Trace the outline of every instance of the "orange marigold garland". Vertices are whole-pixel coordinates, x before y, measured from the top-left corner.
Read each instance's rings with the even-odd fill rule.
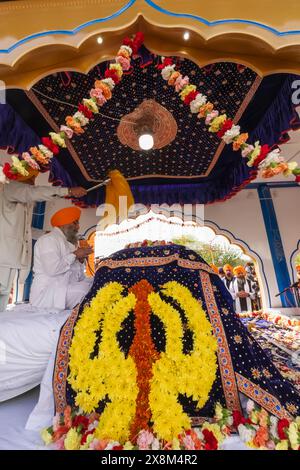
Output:
[[[135,330],[135,335],[134,340],[130,348],[129,355],[134,359],[137,370],[137,382],[139,390],[136,402],[136,412],[134,420],[131,426],[131,439],[136,440],[138,434],[141,429],[150,430],[149,423],[151,416],[151,412],[149,404],[150,382],[152,375],[152,367],[154,362],[159,358],[159,354],[156,350],[151,335],[151,328],[150,319],[151,309],[148,300],[148,295],[155,290],[147,280],[142,280],[130,288],[129,292],[134,294],[137,299],[135,310],[135,320],[134,324]]]

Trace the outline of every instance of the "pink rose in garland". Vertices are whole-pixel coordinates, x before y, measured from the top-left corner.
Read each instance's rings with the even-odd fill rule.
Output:
[[[106,103],[107,100],[106,99],[103,94],[101,89],[97,88],[93,88],[95,89],[91,89],[90,94],[91,98],[94,98],[96,101],[97,105],[101,106]]]
[[[122,56],[118,56],[116,59],[116,62],[120,64],[123,70],[124,71],[128,71],[130,68],[130,60]]]
[[[148,431],[145,430],[140,432],[137,439],[137,444],[140,450],[146,450],[150,449],[150,445],[151,445],[154,439],[154,437],[152,433]]]

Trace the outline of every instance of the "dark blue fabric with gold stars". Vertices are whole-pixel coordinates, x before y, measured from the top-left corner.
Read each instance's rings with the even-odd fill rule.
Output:
[[[235,387],[241,392],[280,417],[285,410],[292,415],[299,413],[300,397],[290,382],[284,379],[261,348],[234,313],[231,296],[219,278],[202,259],[199,255],[192,251],[177,245],[156,246],[124,249],[101,261],[92,288],[82,303],[79,309],[79,317],[86,303],[90,302],[100,289],[108,283],[114,281],[122,284],[125,288],[125,295],[131,286],[141,280],[146,279],[158,293],[161,285],[169,281],[174,280],[188,288],[194,297],[200,300],[209,320],[213,320],[210,314],[211,304],[207,304],[207,285],[201,281],[201,275],[208,276],[210,291],[214,297],[217,308],[218,321],[221,320],[219,327],[214,329],[214,333],[219,343],[219,331],[222,327],[227,341],[229,356],[227,360],[227,366],[231,359],[235,379],[231,389]],[[225,406],[229,403],[226,381],[226,367],[223,363],[220,346],[218,360],[219,365],[216,378],[210,393],[210,397],[204,407],[199,410],[191,398],[184,395],[177,397],[185,411],[193,417],[213,417],[215,404],[219,401]],[[123,328],[118,334],[118,340],[121,350],[127,355],[134,336],[134,312],[131,312],[123,324]],[[151,314],[152,339],[158,352],[164,351],[165,343],[165,333],[163,325],[159,318]],[[173,299],[166,299],[178,311],[184,326],[183,352],[188,355],[193,345],[193,337],[187,326],[187,318]],[[66,394],[68,404],[74,405],[74,394],[71,388],[67,383]],[[99,403],[99,412],[105,404]],[[101,341],[101,331],[97,339]]]
[[[184,105],[175,91],[162,79],[160,71],[156,67],[162,58],[144,52],[143,56],[132,61],[133,66],[130,72],[124,75],[121,82],[114,88],[112,99],[107,102],[85,129],[85,134],[72,138],[72,144],[79,159],[91,179],[98,180],[105,178],[110,170],[117,168],[126,178],[143,177],[150,175],[180,177],[200,176],[205,175],[220,144],[220,140],[215,134],[209,133],[204,121],[197,118],[190,113],[189,106]],[[221,113],[227,112],[228,116],[234,117],[241,107],[245,98],[251,89],[257,77],[253,71],[246,67],[240,68],[235,64],[227,62],[217,64],[201,69],[188,59],[176,59],[180,64],[181,74],[190,76],[190,81],[195,84],[212,100]],[[136,151],[120,143],[116,135],[116,129],[122,116],[131,113],[144,99],[154,99],[172,113],[176,120],[178,127],[177,138],[169,145],[163,148],[146,152]],[[34,93],[46,112],[57,125],[64,123],[65,117],[77,110],[70,105],[77,106],[83,97],[89,97],[89,90],[94,87],[94,79],[102,78],[108,63],[106,62],[98,65],[86,75],[73,72],[62,76],[58,73],[45,77],[34,86]],[[56,102],[52,100],[62,101],[71,105]]]

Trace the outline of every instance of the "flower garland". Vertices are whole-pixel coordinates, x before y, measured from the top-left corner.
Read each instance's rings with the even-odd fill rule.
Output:
[[[211,326],[202,307],[187,288],[174,281],[171,281],[162,286],[161,290],[165,296],[172,298],[184,311],[188,322],[188,328],[193,332],[193,351],[188,354],[183,354],[183,325],[180,317],[175,309],[160,297],[159,293],[152,293],[147,297],[153,313],[158,316],[165,326],[166,344],[165,351],[161,353],[160,358],[154,364],[149,399],[152,415],[153,429],[155,433],[165,440],[170,441],[177,435],[191,427],[190,418],[183,410],[178,400],[178,395],[183,394],[193,397],[193,400],[198,402],[198,407],[202,408],[208,399],[210,390],[216,378],[217,364],[216,354],[217,348],[217,342],[213,335]]]
[[[139,391],[136,401],[136,413],[135,418],[131,426],[131,439],[136,438],[140,429],[148,430],[151,417],[151,412],[149,404],[150,381],[152,378],[152,368],[154,363],[159,358],[159,354],[156,350],[151,337],[151,328],[150,319],[151,309],[147,299],[149,294],[154,290],[147,280],[142,280],[128,290],[133,293],[137,300],[135,307],[135,319],[134,321],[135,335],[133,342],[130,348],[129,354],[134,360],[137,370],[137,383]]]
[[[296,331],[300,331],[300,320],[283,315],[270,312],[256,311],[252,312],[245,312],[237,314],[239,318],[256,318],[265,320],[275,324],[283,328],[292,329]]]
[[[99,421],[95,434],[98,439],[112,438],[123,442],[129,438],[135,442],[140,430],[148,431],[152,422],[154,431],[162,439],[169,441],[191,427],[191,422],[178,400],[178,394],[185,394],[197,401],[200,408],[206,403],[213,383],[216,377],[217,363],[216,354],[217,344],[212,332],[211,326],[201,306],[188,289],[175,282],[170,282],[162,286],[162,292],[173,299],[185,311],[188,327],[193,332],[193,351],[188,354],[183,354],[183,324],[177,310],[163,300],[160,296],[146,280],[141,280],[130,289],[127,296],[122,296],[123,288],[119,283],[113,282],[100,289],[89,305],[86,305],[74,329],[74,333],[69,352],[69,373],[68,382],[76,393],[75,404],[86,413],[94,412],[102,399],[109,398]],[[123,322],[133,308],[135,312],[134,330],[135,336],[126,359],[120,348],[117,339],[117,333],[121,330]],[[165,327],[166,341],[165,352],[159,354],[156,350],[151,337],[150,315],[151,311],[161,319]],[[101,340],[98,345],[98,354],[93,356],[99,329],[101,333]]]
[[[214,133],[227,144],[232,144],[233,151],[241,150],[242,157],[249,159],[247,165],[250,167],[255,167],[262,171],[262,177],[269,178],[283,172],[284,176],[295,175],[297,182],[300,182],[300,168],[296,162],[286,162],[284,158],[280,155],[280,149],[272,149],[266,144],[263,145],[257,140],[254,145],[247,143],[248,137],[248,133],[240,133],[240,125],[235,125],[232,119],[228,118],[227,114],[221,114],[214,108],[214,104],[208,101],[207,96],[198,91],[196,85],[191,84],[188,76],[184,76],[176,69],[176,65],[171,58],[163,58],[162,64],[158,65],[163,79],[171,86],[173,86],[183,102],[190,107],[191,113],[196,114],[199,119],[205,119],[205,123],[209,128],[209,132]]]
[[[263,450],[300,450],[300,417],[297,417],[295,420],[281,419],[271,415],[264,409],[257,406],[253,401],[249,400],[247,403],[247,412],[248,418],[244,418],[238,411],[233,412],[233,426],[237,428],[240,438],[244,442],[250,447]]]
[[[125,358],[124,353],[120,350],[116,335],[121,329],[121,325],[131,310],[135,308],[136,298],[131,292],[126,297],[122,296],[123,287],[115,281],[108,284],[99,291],[90,304],[86,305],[74,329],[74,334],[69,352],[69,363],[70,373],[68,381],[76,393],[75,403],[86,413],[91,413],[96,409],[100,401],[109,396],[110,402],[106,404],[100,420],[95,431],[95,436],[99,439],[113,438],[122,441],[128,440],[130,432],[130,425],[134,419],[136,407],[136,400],[138,392],[136,367],[133,359],[129,356]],[[96,343],[96,332],[101,329],[101,340],[98,354],[91,359]]]
[[[163,440],[151,430],[140,430],[135,442],[127,441],[121,442],[110,439],[100,439],[95,436],[100,417],[96,412],[89,415],[82,414],[77,410],[72,410],[68,405],[62,416],[55,414],[51,426],[42,430],[41,436],[45,444],[55,450],[215,450],[222,449],[222,442],[236,430],[244,443],[251,448],[265,450],[300,450],[300,416],[293,420],[279,419],[269,414],[264,409],[257,406],[253,401],[249,400],[246,405],[246,418],[238,411],[230,411],[217,402],[215,409],[215,415],[212,422],[204,422],[200,428],[191,428],[181,433],[170,441]]]
[[[225,439],[230,433],[230,429],[229,425],[233,422],[230,412],[228,412],[228,418],[221,421],[212,423],[206,422],[199,428],[189,429],[179,434],[170,441],[161,440],[152,430],[140,430],[135,441],[118,441],[111,439],[100,439],[96,436],[96,432],[100,417],[98,414],[94,413],[88,415],[81,413],[77,410],[73,410],[68,406],[61,417],[58,413],[55,415],[51,426],[42,430],[41,436],[45,444],[55,450],[167,450],[218,450]],[[223,410],[224,416],[227,413]]]
[[[61,125],[59,133],[49,132],[48,137],[42,137],[40,145],[31,147],[28,151],[22,153],[22,159],[12,155],[12,162],[0,167],[0,182],[4,183],[10,180],[17,180],[19,175],[27,177],[34,171],[39,171],[44,167],[48,166],[53,156],[58,155],[61,148],[66,148],[66,138],[71,139],[74,135],[80,135],[84,133],[84,128],[104,104],[112,98],[112,93],[114,88],[121,80],[124,72],[128,71],[131,66],[131,60],[143,43],[144,39],[143,33],[137,32],[132,39],[125,38],[118,52],[114,63],[110,63],[109,67],[105,72],[105,78],[100,80],[95,80],[94,87],[90,91],[88,98],[83,98],[82,102],[78,105],[78,110],[71,116],[65,117],[65,124]]]
[[[153,241],[154,240],[148,240],[146,239],[142,241],[130,243],[125,246],[125,249],[132,248],[143,247],[156,246],[160,246],[173,245],[174,243],[170,241],[161,240],[157,240]]]

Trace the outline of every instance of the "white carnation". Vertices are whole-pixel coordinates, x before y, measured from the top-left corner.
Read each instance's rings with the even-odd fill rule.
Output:
[[[260,163],[258,166],[259,169],[264,169],[268,167],[271,163],[279,163],[285,160],[280,156],[280,149],[275,149],[267,154],[266,158],[261,162]]]
[[[240,133],[240,126],[236,125],[233,125],[231,129],[227,130],[222,138],[223,140],[226,144],[230,144],[236,136],[237,137]]]
[[[255,407],[255,403],[251,400],[248,400],[246,406],[246,410],[248,415],[250,415],[252,411],[253,411]]]
[[[208,98],[204,95],[200,93],[196,96],[196,97],[190,104],[190,109],[192,113],[198,113],[200,109],[200,107],[204,105],[206,103],[207,99]]]
[[[120,48],[120,50],[124,49],[125,50],[131,55],[132,55],[132,51],[133,52],[131,48],[129,47],[131,46],[122,45]]]
[[[92,431],[96,429],[99,423],[99,422],[100,421],[96,420],[92,423],[90,423],[87,430],[90,431]]]
[[[0,183],[3,184],[8,183],[7,179],[4,173],[3,172],[3,168],[4,167],[0,166]]]
[[[161,74],[164,80],[169,80],[169,79],[171,75],[175,70],[175,64],[171,65],[169,65],[163,68]]]
[[[79,111],[77,111],[73,116],[73,118],[79,122],[81,126],[84,126],[88,124],[89,123],[89,119],[85,117],[83,113]]]
[[[270,416],[270,433],[273,438],[279,439],[277,428],[278,423],[279,419],[274,416]]]
[[[204,438],[203,434],[200,429],[201,428],[194,428],[194,430],[198,438],[198,439],[202,441]]]
[[[246,443],[249,442],[251,442],[255,436],[256,433],[255,430],[245,426],[246,425],[240,424],[238,427],[238,429],[239,435],[242,441]]]
[[[39,144],[41,145],[38,145],[39,150],[49,159],[51,159],[53,157],[53,153],[45,146],[43,144]]]
[[[234,417],[230,416],[227,418],[226,425],[228,426],[232,426],[233,424],[233,418]]]
[[[112,447],[119,446],[120,446],[120,443],[117,441],[110,441],[105,448],[105,450],[111,450],[114,448]]]
[[[109,77],[109,78],[102,79],[101,81],[107,85],[110,89],[111,90],[113,90],[115,86],[115,83],[113,79]]]
[[[156,438],[155,438],[152,443],[151,445],[151,449],[154,450],[159,450],[160,448],[160,444],[158,439]]]

